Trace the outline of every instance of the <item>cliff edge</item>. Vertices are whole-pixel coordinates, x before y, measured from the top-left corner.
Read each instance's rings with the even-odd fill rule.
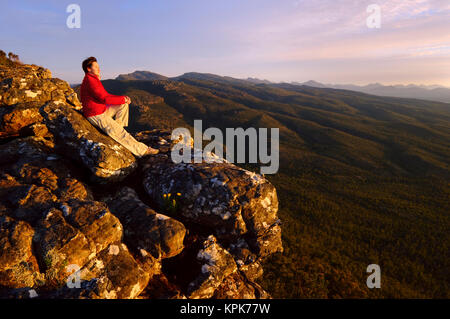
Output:
[[[137,139],[160,150],[160,154],[137,159],[126,149],[91,125],[81,114],[81,105],[76,94],[66,82],[52,77],[49,70],[39,66],[16,63],[0,64],[0,298],[267,298],[271,297],[254,281],[263,274],[261,262],[267,255],[283,251],[276,188],[264,177],[229,163],[174,163],[170,158],[170,149],[177,141],[171,140],[171,131],[155,129],[134,134]]]

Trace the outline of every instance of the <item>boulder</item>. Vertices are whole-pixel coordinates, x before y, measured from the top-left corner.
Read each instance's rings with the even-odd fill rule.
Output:
[[[15,136],[32,135],[51,137],[48,131],[42,123],[43,118],[38,110],[41,106],[50,101],[59,104],[69,104],[73,109],[81,110],[82,106],[78,99],[77,95],[67,82],[51,77],[51,72],[47,69],[34,65],[18,64],[14,67],[10,67],[0,66],[0,138]]]
[[[34,241],[37,248],[38,257],[45,268],[47,278],[53,279],[60,283],[70,275],[67,268],[70,265],[75,265],[80,268],[99,254],[113,243],[121,242],[123,233],[123,229],[120,222],[108,209],[104,203],[93,201],[82,201],[73,199],[65,203],[60,204],[60,210],[55,208],[50,209],[45,218],[38,223]]]
[[[143,292],[140,297],[147,299],[186,299],[186,297],[181,291],[179,287],[170,282],[166,276],[162,272],[161,274],[155,275],[149,282],[146,288]]]
[[[43,119],[39,111],[40,103],[36,102],[29,102],[25,103],[21,103],[17,105],[9,106],[4,106],[0,108],[0,138],[24,135],[31,135],[48,136],[48,131],[44,130],[39,130],[33,131],[33,124],[41,123]],[[30,134],[31,131],[38,134]]]
[[[124,227],[125,241],[137,251],[143,249],[149,252],[156,258],[170,258],[180,253],[184,249],[183,242],[186,231],[185,227],[181,222],[162,214],[156,212],[141,201],[135,191],[128,187],[124,187],[112,198],[106,201],[109,208],[120,220]]]
[[[135,253],[133,256],[141,268],[148,274],[150,279],[151,279],[155,276],[161,275],[162,273],[162,269],[161,258],[156,258],[152,256],[149,252],[143,249],[139,249],[139,252]]]
[[[66,104],[57,104],[52,102],[41,107],[40,111],[49,130],[55,136],[55,148],[62,154],[80,163],[92,173],[92,181],[102,183],[114,182],[122,180],[135,170],[137,166],[136,160],[131,152],[108,136],[101,132],[87,121],[84,116]]]
[[[237,266],[232,256],[218,244],[216,238],[211,234],[203,243],[203,248],[198,251],[197,258],[198,261],[201,265],[201,272],[195,280],[189,284],[188,288],[189,298],[197,299],[202,298],[209,298],[213,296],[215,291],[222,283],[225,278],[237,271]]]
[[[42,214],[52,207],[58,199],[48,188],[35,185],[24,184],[14,188],[8,198],[9,204],[15,208],[16,208],[13,214],[13,217],[33,223],[43,216]]]
[[[260,260],[250,263],[246,264],[242,263],[239,263],[239,259],[237,262],[239,271],[250,281],[254,281],[259,278],[263,275],[263,268],[261,264]]]
[[[46,161],[48,157],[53,151],[53,143],[44,139],[45,138],[30,136],[29,137],[19,138],[14,139],[4,144],[0,144],[0,165],[6,165],[11,166],[15,164],[22,163],[27,163],[33,161]]]
[[[32,252],[32,241],[34,234],[33,228],[27,223],[22,221],[18,221],[1,213],[0,214],[0,286],[11,288],[18,288],[31,287],[38,284],[40,280],[43,280],[43,276],[39,271],[38,263]]]
[[[49,284],[58,287],[65,283],[68,276],[71,274],[69,266],[74,265],[81,268],[91,259],[95,257],[96,251],[95,247],[80,230],[73,227],[64,219],[63,212],[55,208],[51,208],[48,212],[44,220],[41,219],[36,229],[36,233],[33,239],[36,249],[37,258],[45,272]]]
[[[27,292],[36,292],[39,297],[52,296],[86,298],[135,298],[145,287],[150,277],[150,271],[157,273],[161,270],[159,261],[148,256],[141,259],[147,270],[141,267],[126,249],[122,247],[123,228],[118,218],[113,215],[104,203],[93,201],[92,193],[88,186],[72,175],[78,173],[61,155],[55,154],[51,144],[39,137],[18,138],[0,146],[0,164],[3,168],[0,178],[1,219],[0,242],[4,247],[0,261],[0,284],[6,297],[27,298]],[[86,290],[70,289],[65,284],[72,273],[69,266],[74,265],[83,269],[84,273],[95,262],[102,262],[106,267],[87,281],[83,281]],[[30,221],[31,225],[24,221]]]
[[[22,165],[16,165],[13,169],[13,173],[20,178],[23,183],[29,184],[33,184],[48,188],[51,191],[58,191],[58,177],[56,173],[41,163],[19,163]]]
[[[94,201],[69,200],[68,202],[61,205],[66,220],[74,227],[82,232],[88,240],[92,242],[95,248],[95,253],[99,253],[113,243],[121,241],[123,234],[123,228],[118,218],[111,213],[105,203]]]
[[[105,299],[128,299],[135,298],[144,290],[148,283],[150,278],[149,274],[142,269],[130,253],[124,243],[116,243],[111,245],[105,249],[86,265],[80,272],[81,281],[90,281],[93,289],[95,287],[97,297]]]
[[[76,285],[76,275],[68,278],[70,285],[65,285],[58,289],[45,294],[45,298],[84,299],[128,299],[137,298],[147,285],[149,280],[149,275],[144,271],[140,267],[129,252],[126,246],[118,242],[110,245],[107,249],[105,249],[81,269],[77,272],[79,281],[79,286]]]
[[[28,137],[15,139],[0,146],[0,164],[3,168],[4,173],[0,176],[0,200],[13,211],[9,214],[18,219],[27,221],[33,224],[39,219],[52,207],[59,207],[61,202],[65,202],[70,199],[88,200],[93,199],[90,189],[83,183],[70,175],[77,172],[70,163],[62,161],[62,157],[52,153],[52,148],[44,139],[37,137]]]
[[[56,78],[52,78],[50,70],[34,65],[21,64],[13,67],[0,66],[0,106],[5,105],[13,105],[25,102],[36,102],[42,105],[51,100],[60,103],[67,103],[77,109],[81,109],[81,105],[76,94],[67,82]]]
[[[241,273],[235,272],[224,279],[220,286],[216,289],[214,294],[212,298],[217,299],[267,299],[271,297],[262,287],[255,283],[247,280]]]
[[[60,182],[60,186],[58,190],[59,200],[63,202],[69,201],[70,199],[87,200],[85,201],[94,200],[92,192],[88,186],[84,183],[74,178],[70,177],[59,177]]]
[[[143,179],[143,185],[146,191],[161,211],[165,211],[172,216],[179,219],[186,224],[196,224],[214,233],[218,240],[226,246],[236,242],[244,237],[252,252],[262,257],[282,250],[280,221],[277,215],[278,203],[276,189],[267,179],[260,175],[238,167],[226,161],[209,163],[205,161],[201,163],[174,163],[171,158],[169,150],[153,156],[144,158],[141,163]],[[167,209],[167,197],[170,193],[172,203],[169,208],[175,207],[174,213]],[[191,156],[192,160],[200,154],[197,150]],[[206,156],[217,158],[213,153]],[[147,135],[146,140],[152,140]]]

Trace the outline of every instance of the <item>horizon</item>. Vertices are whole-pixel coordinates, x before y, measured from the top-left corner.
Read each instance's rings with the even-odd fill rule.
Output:
[[[172,76],[168,76],[164,74],[154,72],[150,70],[134,70],[134,71],[127,73],[118,74],[110,78],[104,78],[103,75],[101,80],[114,80],[120,75],[131,74],[135,72],[151,72],[163,76],[170,78],[177,77],[187,73],[192,73],[211,74],[223,77],[229,77],[240,80],[246,80],[251,79],[264,81],[268,81],[275,84],[284,83],[295,83],[302,84],[308,82],[316,82],[323,85],[349,85],[362,86],[360,87],[371,85],[394,86],[423,86],[427,87],[438,86],[443,88],[450,89],[450,86],[447,86],[436,83],[427,84],[421,83],[392,83],[370,82],[360,84],[358,83],[328,83],[313,79],[311,79],[304,81],[273,81],[269,79],[263,78],[259,78],[251,76],[240,78],[228,75],[216,74],[208,72],[204,72],[190,71],[179,74]],[[82,77],[80,82],[72,83],[73,82],[68,82],[71,86],[76,85],[80,85],[82,81]]]
[[[414,1],[390,0],[377,1],[380,11],[380,28],[369,28],[367,20],[372,14],[368,10],[373,1],[325,0],[318,1],[302,0],[250,0],[244,3],[235,0],[211,3],[205,0],[194,0],[188,3],[178,0],[170,2],[154,1],[134,1],[125,3],[100,1],[93,3],[79,0],[81,23],[80,28],[68,28],[66,22],[71,13],[66,11],[68,4],[53,0],[36,3],[32,1],[5,3],[0,14],[2,43],[2,50],[17,53],[24,63],[36,64],[50,69],[54,76],[72,83],[82,83],[81,61],[88,56],[96,56],[102,69],[103,79],[109,79],[138,70],[146,70],[171,77],[190,72],[209,73],[241,79],[254,78],[280,83],[316,81],[327,84],[352,84],[362,86],[373,83],[385,85],[435,85],[450,88],[450,32],[444,32],[449,29],[450,2],[445,0],[418,0]]]

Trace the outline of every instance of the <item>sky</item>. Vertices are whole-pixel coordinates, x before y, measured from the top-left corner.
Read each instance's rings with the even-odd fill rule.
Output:
[[[75,0],[35,1],[0,1],[0,49],[17,53],[23,62],[41,65],[51,70],[53,75],[71,83],[80,83],[83,77],[81,63],[84,58],[94,56],[98,59],[104,79],[139,70],[146,70],[172,77],[188,72],[201,72],[241,78],[254,77],[275,82],[283,82],[316,80],[323,83],[356,84],[380,83],[387,84],[436,84],[450,87],[450,0],[191,0],[79,1]],[[66,21],[71,13],[66,12],[67,6],[73,3],[81,8],[81,28],[68,28]],[[367,13],[367,6],[377,4],[380,9],[380,28],[369,28],[366,21],[373,11]]]

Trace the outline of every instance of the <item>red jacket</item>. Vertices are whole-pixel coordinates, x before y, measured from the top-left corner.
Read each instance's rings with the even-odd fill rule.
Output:
[[[125,96],[121,96],[109,94],[104,88],[101,82],[98,77],[90,73],[86,73],[80,88],[80,92],[81,102],[83,106],[83,113],[85,117],[95,116],[104,113],[106,110],[106,104],[116,105],[125,104]]]

